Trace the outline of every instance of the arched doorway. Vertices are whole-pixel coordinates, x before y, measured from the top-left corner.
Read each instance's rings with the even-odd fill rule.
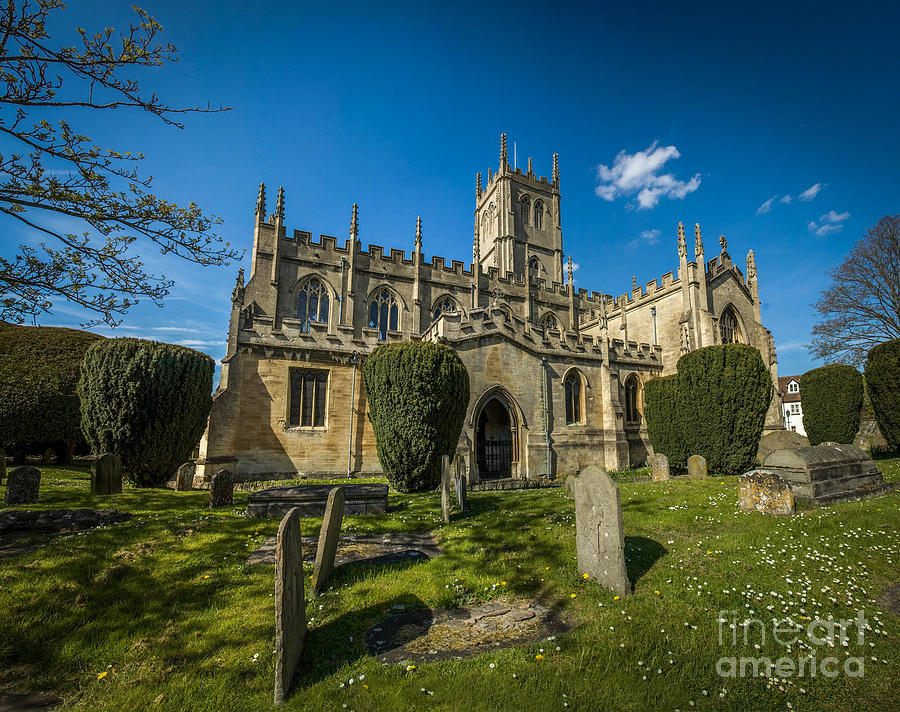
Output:
[[[476,450],[479,475],[483,479],[507,478],[512,476],[514,447],[513,427],[514,423],[507,404],[497,397],[493,397],[483,407],[478,418],[476,433]]]

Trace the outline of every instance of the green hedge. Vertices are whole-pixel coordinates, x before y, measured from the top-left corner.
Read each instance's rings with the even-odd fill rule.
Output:
[[[687,454],[680,424],[675,415],[678,405],[677,393],[678,385],[678,374],[650,380],[644,385],[644,416],[647,424],[648,436],[655,452],[667,455],[670,467],[674,470],[682,470],[686,468]]]
[[[173,476],[178,468],[190,455],[202,435],[210,409],[214,362],[209,356],[181,346],[131,338],[104,340],[91,347],[82,361],[80,387],[83,431],[94,452],[114,452],[121,456],[124,474],[136,486],[160,486]]]
[[[92,344],[105,338],[97,334],[66,328],[20,326],[0,322],[0,447],[10,452],[37,452],[49,447],[56,447],[61,452],[71,451],[74,446],[85,444],[80,425],[81,419],[79,399],[76,391],[80,372],[80,365],[85,353]]]
[[[800,384],[802,414],[804,427],[811,445],[817,445],[823,442],[832,442],[852,444],[859,429],[863,397],[863,383],[862,374],[854,367],[842,364],[833,364],[811,370],[802,375]]]
[[[896,450],[900,449],[900,339],[895,339],[879,345],[870,350],[865,367],[866,389],[872,403],[879,429],[891,448]]]
[[[376,438],[377,452],[385,475],[394,488],[402,492],[419,492],[432,490],[440,483],[442,455],[453,457],[462,427],[469,398],[469,377],[464,365],[457,354],[446,346],[425,341],[379,345],[366,360],[362,370],[369,407],[369,416]]]

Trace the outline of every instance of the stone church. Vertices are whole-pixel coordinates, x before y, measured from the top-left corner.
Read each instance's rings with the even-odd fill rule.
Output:
[[[571,257],[563,251],[558,156],[554,155],[550,179],[510,164],[503,134],[498,168],[476,177],[472,263],[425,256],[419,219],[412,252],[370,244],[365,250],[359,238],[357,205],[353,206],[348,240],[286,229],[284,189],[278,191],[274,213],[267,215],[265,187],[258,192],[249,279],[241,268],[233,294],[226,353],[198,463],[200,474],[228,467],[237,480],[380,473],[361,370],[364,359],[381,343],[424,339],[446,344],[459,354],[470,375],[470,402],[456,453],[465,461],[471,483],[493,478],[534,478],[567,475],[594,464],[613,470],[642,464],[649,450],[643,407],[643,386],[649,379],[674,373],[679,355],[703,346],[740,341],[758,348],[777,385],[777,364],[772,334],[762,325],[757,274],[752,249],[746,256],[746,275],[732,260],[723,235],[717,253],[707,260],[699,224],[694,227],[692,260],[682,223],[677,228],[678,269],[639,285],[633,278],[631,293],[617,296],[574,288]],[[765,428],[781,429],[780,396],[776,391]]]

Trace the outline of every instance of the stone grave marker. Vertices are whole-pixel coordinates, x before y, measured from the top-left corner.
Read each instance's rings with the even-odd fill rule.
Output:
[[[661,481],[666,481],[670,479],[670,469],[667,455],[661,454],[652,454],[647,456],[647,462],[651,469],[652,480],[656,482]]]
[[[803,447],[809,447],[809,442],[807,438],[794,431],[778,430],[769,433],[761,437],[757,451],[757,459],[759,463],[764,462],[767,456],[776,450]]]
[[[795,513],[795,501],[790,485],[775,473],[764,470],[753,470],[742,475],[739,479],[739,508],[745,511],[757,511],[765,514],[784,515],[791,515]]]
[[[706,458],[700,455],[692,455],[687,459],[688,475],[689,477],[698,479],[707,477],[708,473]]]
[[[7,506],[33,503],[38,501],[41,475],[40,470],[32,466],[20,466],[9,471],[6,487],[5,502]]]
[[[102,453],[91,463],[91,490],[93,494],[100,495],[118,494],[122,492],[122,473],[121,458],[115,453]]]
[[[442,519],[444,523],[450,523],[450,465],[449,456],[445,455],[442,457],[441,478],[441,507]]]
[[[193,489],[193,483],[196,467],[194,463],[189,461],[181,465],[177,471],[175,481],[175,491],[189,491]]]
[[[618,488],[603,468],[592,466],[581,472],[575,483],[576,539],[578,570],[620,596],[630,595],[631,588],[625,563],[624,530],[620,498]]]
[[[213,475],[210,486],[210,492],[209,507],[213,508],[233,505],[233,477],[231,472],[226,469],[221,469]]]
[[[465,464],[459,455],[457,455],[456,466],[455,491],[457,504],[462,512],[467,510],[467,480],[465,470]]]
[[[570,475],[566,477],[564,484],[564,489],[566,497],[571,498],[575,498],[575,490],[577,479],[574,475]]]
[[[305,602],[302,561],[302,550],[300,524],[300,512],[294,508],[281,521],[277,535],[276,550],[275,581],[276,672],[275,677],[274,702],[279,705],[284,703],[300,659],[306,634]]]
[[[325,512],[319,535],[311,587],[311,594],[317,594],[322,592],[334,569],[336,552],[338,547],[344,510],[345,496],[344,487],[334,487],[328,495]]]
[[[6,474],[6,454],[4,449],[0,447],[0,484],[4,481]]]

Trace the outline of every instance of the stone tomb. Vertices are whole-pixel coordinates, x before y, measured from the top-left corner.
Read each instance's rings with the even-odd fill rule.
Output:
[[[327,499],[325,512],[319,536],[310,593],[315,594],[321,593],[331,576],[335,563],[335,558],[339,540],[344,509],[344,487],[335,487],[330,492]]]
[[[652,480],[655,482],[662,481],[666,481],[670,479],[670,469],[667,456],[663,454],[652,454],[647,456],[647,462],[651,469]]]
[[[745,511],[754,511],[766,514],[783,515],[791,515],[795,513],[795,503],[793,494],[789,485],[775,473],[764,470],[753,470],[742,475],[739,479],[739,508]]]
[[[228,469],[223,469],[218,471],[213,475],[210,486],[209,507],[212,508],[232,506],[233,502],[233,475]]]
[[[193,489],[193,481],[195,474],[196,465],[192,462],[186,462],[177,469],[174,487],[175,491],[189,491]]]
[[[112,453],[103,453],[94,459],[91,465],[91,490],[94,495],[106,495],[122,493],[122,468],[120,455]]]
[[[698,479],[707,477],[708,473],[706,458],[700,455],[691,455],[687,460],[688,477],[692,478],[696,478]]]
[[[293,508],[299,509],[300,516],[322,516],[325,512],[328,496],[334,485],[301,485],[297,486],[276,486],[248,494],[247,517],[282,517]],[[386,512],[388,503],[388,486],[384,484],[349,484],[343,486],[345,498],[344,515],[379,514]]]
[[[579,573],[586,574],[592,579],[621,596],[630,595],[631,589],[625,563],[624,530],[619,490],[603,468],[592,466],[582,471],[576,481],[575,487],[577,560]]]
[[[9,506],[34,503],[38,501],[40,485],[41,473],[35,466],[20,466],[9,471],[6,485],[5,504]]]
[[[281,521],[277,535],[275,574],[275,607],[276,663],[274,698],[275,704],[284,704],[301,655],[306,634],[306,621],[300,525],[301,514],[298,509],[292,509]]]
[[[875,463],[859,448],[852,445],[836,444],[777,450],[766,457],[762,469],[777,474],[789,484],[796,499],[811,501],[818,504],[827,504],[835,501],[879,494],[892,489],[893,485],[885,482]]]

